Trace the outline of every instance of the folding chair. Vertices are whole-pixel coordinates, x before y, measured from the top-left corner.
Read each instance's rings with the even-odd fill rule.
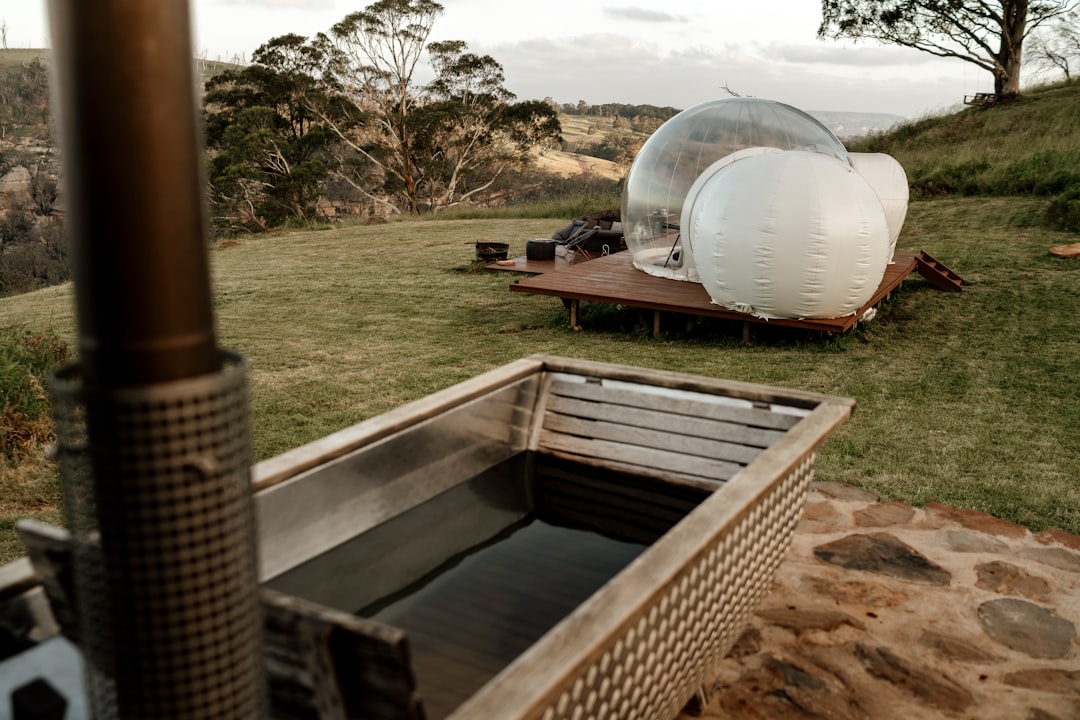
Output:
[[[573,257],[570,264],[577,262],[579,256],[584,260],[589,260],[593,258],[585,245],[585,241],[601,230],[599,224],[587,229],[583,222],[563,244],[566,249],[573,252]]]

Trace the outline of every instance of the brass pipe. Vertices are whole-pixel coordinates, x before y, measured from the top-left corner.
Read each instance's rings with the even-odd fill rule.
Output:
[[[56,97],[72,238],[80,356],[84,375],[90,384],[112,387],[145,384],[213,372],[217,366],[207,255],[207,215],[203,198],[203,171],[187,1],[178,0],[50,0],[50,18],[55,61]]]

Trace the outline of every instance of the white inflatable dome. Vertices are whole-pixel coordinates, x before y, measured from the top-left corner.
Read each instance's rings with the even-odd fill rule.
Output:
[[[881,201],[869,183],[843,158],[818,152],[789,151],[747,153],[735,160],[722,160],[704,173],[688,194],[680,218],[681,230],[690,247],[700,280],[715,304],[764,318],[836,318],[856,312],[872,298],[891,258],[889,228]]]
[[[650,274],[686,280],[696,280],[688,247],[684,250],[679,225],[687,193],[696,180],[718,160],[751,149],[797,150],[820,154],[850,167],[847,151],[831,131],[811,116],[793,107],[770,100],[754,98],[727,98],[704,103],[683,111],[666,122],[643,145],[630,169],[624,188],[621,216],[625,239],[636,267]]]
[[[855,168],[869,183],[876,193],[883,206],[888,224],[890,241],[889,255],[890,261],[905,220],[909,201],[909,186],[906,174],[902,166],[892,156],[882,153],[850,153],[849,156]]]

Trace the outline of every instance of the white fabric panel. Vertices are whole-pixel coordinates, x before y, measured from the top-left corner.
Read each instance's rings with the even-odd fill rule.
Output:
[[[688,195],[681,219],[682,232],[689,241],[700,280],[715,304],[764,318],[814,318],[839,317],[855,312],[869,300],[880,283],[889,259],[889,232],[882,204],[868,182],[847,163],[821,153],[786,151],[749,156],[722,167]]]
[[[849,157],[857,170],[869,183],[880,199],[884,209],[889,229],[890,243],[890,261],[894,250],[905,220],[909,201],[909,186],[906,174],[902,166],[892,156],[882,153],[849,153]]]

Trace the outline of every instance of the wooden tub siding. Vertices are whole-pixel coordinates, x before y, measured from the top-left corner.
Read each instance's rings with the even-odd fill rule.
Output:
[[[803,414],[781,414],[745,401],[742,405],[721,403],[702,394],[699,399],[686,392],[665,394],[596,382],[573,382],[556,377],[545,384],[546,400],[541,411],[540,432],[536,439],[536,450],[593,465],[606,462],[629,473],[649,473],[682,476],[713,482],[727,481],[798,422]]]

